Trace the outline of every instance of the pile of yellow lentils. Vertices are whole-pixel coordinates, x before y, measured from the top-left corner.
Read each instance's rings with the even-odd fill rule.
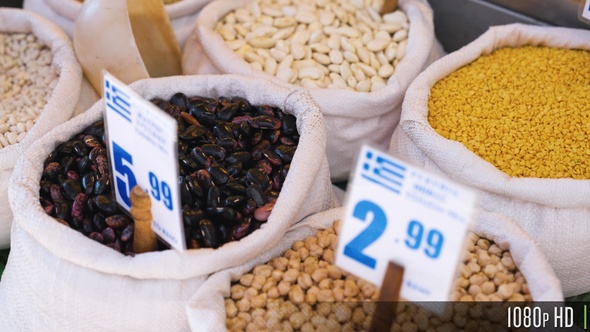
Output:
[[[560,178],[590,179],[590,51],[527,46],[512,48],[503,48],[481,57],[451,74],[434,85],[429,99],[428,121],[439,134],[448,139],[460,142],[470,150],[502,171],[515,177]]]

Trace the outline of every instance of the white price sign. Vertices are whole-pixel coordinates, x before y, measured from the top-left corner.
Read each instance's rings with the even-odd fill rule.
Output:
[[[375,284],[380,287],[389,262],[392,261],[405,268],[399,297],[411,301],[447,301],[449,295],[476,201],[476,196],[473,191],[440,177],[426,172],[368,146],[363,145],[349,189],[336,257],[336,265]]]
[[[590,0],[583,0],[582,2],[581,0],[581,5],[579,13],[579,19],[588,24],[590,24]]]
[[[131,206],[129,193],[136,184],[149,193],[151,198],[152,228],[156,234],[174,248],[182,251],[186,249],[183,226],[181,216],[178,180],[177,147],[177,124],[175,119],[141,97],[127,86],[105,71],[103,78],[103,94],[105,102],[105,117],[110,161],[117,201],[121,207],[129,211]]]

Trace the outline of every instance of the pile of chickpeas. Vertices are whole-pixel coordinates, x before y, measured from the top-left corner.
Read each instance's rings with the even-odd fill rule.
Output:
[[[363,331],[369,329],[379,293],[373,284],[344,271],[334,265],[334,254],[337,245],[339,225],[338,220],[332,228],[318,231],[316,235],[294,243],[282,256],[271,259],[268,263],[255,266],[252,271],[243,275],[231,287],[230,297],[225,299],[226,325],[229,331]],[[503,250],[488,240],[471,233],[455,290],[450,299],[454,301],[532,301],[525,279],[512,261],[509,251]],[[405,331],[432,330],[453,331],[459,328],[484,328],[505,327],[501,321],[504,311],[497,312],[500,308],[483,304],[471,306],[456,303],[441,315],[437,315],[426,309],[410,303],[399,302],[397,306],[397,315],[391,331]]]
[[[428,121],[437,133],[448,139],[460,142],[477,155],[507,174],[514,177],[590,179],[590,139],[590,104],[587,99],[590,93],[590,50],[563,49],[544,47],[524,46],[512,48],[502,48],[484,56],[457,70],[435,84],[431,89],[428,105]]]

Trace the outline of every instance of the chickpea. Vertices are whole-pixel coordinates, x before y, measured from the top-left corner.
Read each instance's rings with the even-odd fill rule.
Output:
[[[311,236],[305,239],[305,246],[308,250],[312,251],[311,250],[312,245],[316,245],[318,240],[316,237]]]
[[[335,259],[334,252],[332,249],[326,249],[323,254],[322,257],[323,260],[331,264],[334,264]]]
[[[295,283],[300,273],[298,269],[290,268],[283,274],[283,281],[290,283]]]
[[[287,295],[291,287],[291,284],[288,282],[284,280],[278,283],[280,284],[277,285],[277,289],[280,296],[284,296]]]
[[[305,290],[309,288],[313,285],[313,281],[310,275],[306,273],[302,273],[298,276],[297,281],[298,285],[303,289]]]
[[[309,256],[309,250],[307,248],[303,247],[302,247],[297,250],[297,251],[301,259],[305,261]]]
[[[250,287],[254,278],[254,275],[249,273],[248,274],[244,274],[240,279],[240,283],[245,286],[248,287]]]
[[[324,251],[324,249],[318,245],[316,244],[312,244],[309,248],[309,252],[310,256],[316,257],[320,257],[323,255]]]
[[[328,278],[328,274],[329,274],[327,269],[320,268],[320,269],[315,270],[311,276],[311,277],[316,283],[320,283],[323,280],[327,278]]]
[[[234,301],[230,299],[225,299],[225,304],[226,316],[230,318],[236,317],[238,313],[238,309]]]
[[[305,296],[302,289],[298,284],[291,286],[291,287],[288,294],[290,302],[297,304],[303,303]]]
[[[300,248],[305,247],[305,243],[303,241],[299,240],[293,243],[292,248],[294,251],[298,251]]]
[[[252,298],[250,302],[252,308],[263,308],[266,306],[267,294],[265,293],[261,294],[260,294]]]
[[[231,298],[234,300],[239,300],[243,298],[246,287],[243,287],[245,286],[238,284],[234,284],[236,285],[232,285],[230,290],[231,294]]]
[[[289,259],[288,259],[285,257],[277,257],[272,260],[272,264],[275,269],[282,271],[286,271],[288,265]]]
[[[252,281],[251,286],[253,288],[257,290],[261,290],[266,282],[266,278],[264,276],[260,275],[255,275]]]
[[[321,289],[317,294],[317,300],[320,302],[334,302],[334,295],[331,289]]]
[[[255,267],[254,266],[253,272],[254,276],[261,276],[265,278],[269,278],[270,277],[273,270],[273,268],[269,265],[265,264],[263,265],[259,265]]]
[[[333,307],[333,312],[338,322],[343,323],[350,321],[352,317],[352,312],[351,308],[347,305],[341,302],[337,303],[335,303]]]
[[[277,285],[277,281],[273,278],[271,277],[267,279],[263,287],[262,288],[262,292],[267,293],[269,289],[276,286]]]

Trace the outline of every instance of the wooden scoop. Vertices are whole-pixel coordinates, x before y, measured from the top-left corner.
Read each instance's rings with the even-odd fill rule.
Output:
[[[398,1],[396,0],[384,0],[384,2],[380,12],[381,15],[384,15],[388,13],[392,12],[396,10],[398,6]]]
[[[78,59],[84,70],[86,76],[96,91],[100,94],[102,89],[102,70],[105,69],[125,83],[129,84],[136,80],[151,77],[181,75],[180,49],[161,0],[85,0],[81,10],[76,20],[73,31],[73,44]]]

